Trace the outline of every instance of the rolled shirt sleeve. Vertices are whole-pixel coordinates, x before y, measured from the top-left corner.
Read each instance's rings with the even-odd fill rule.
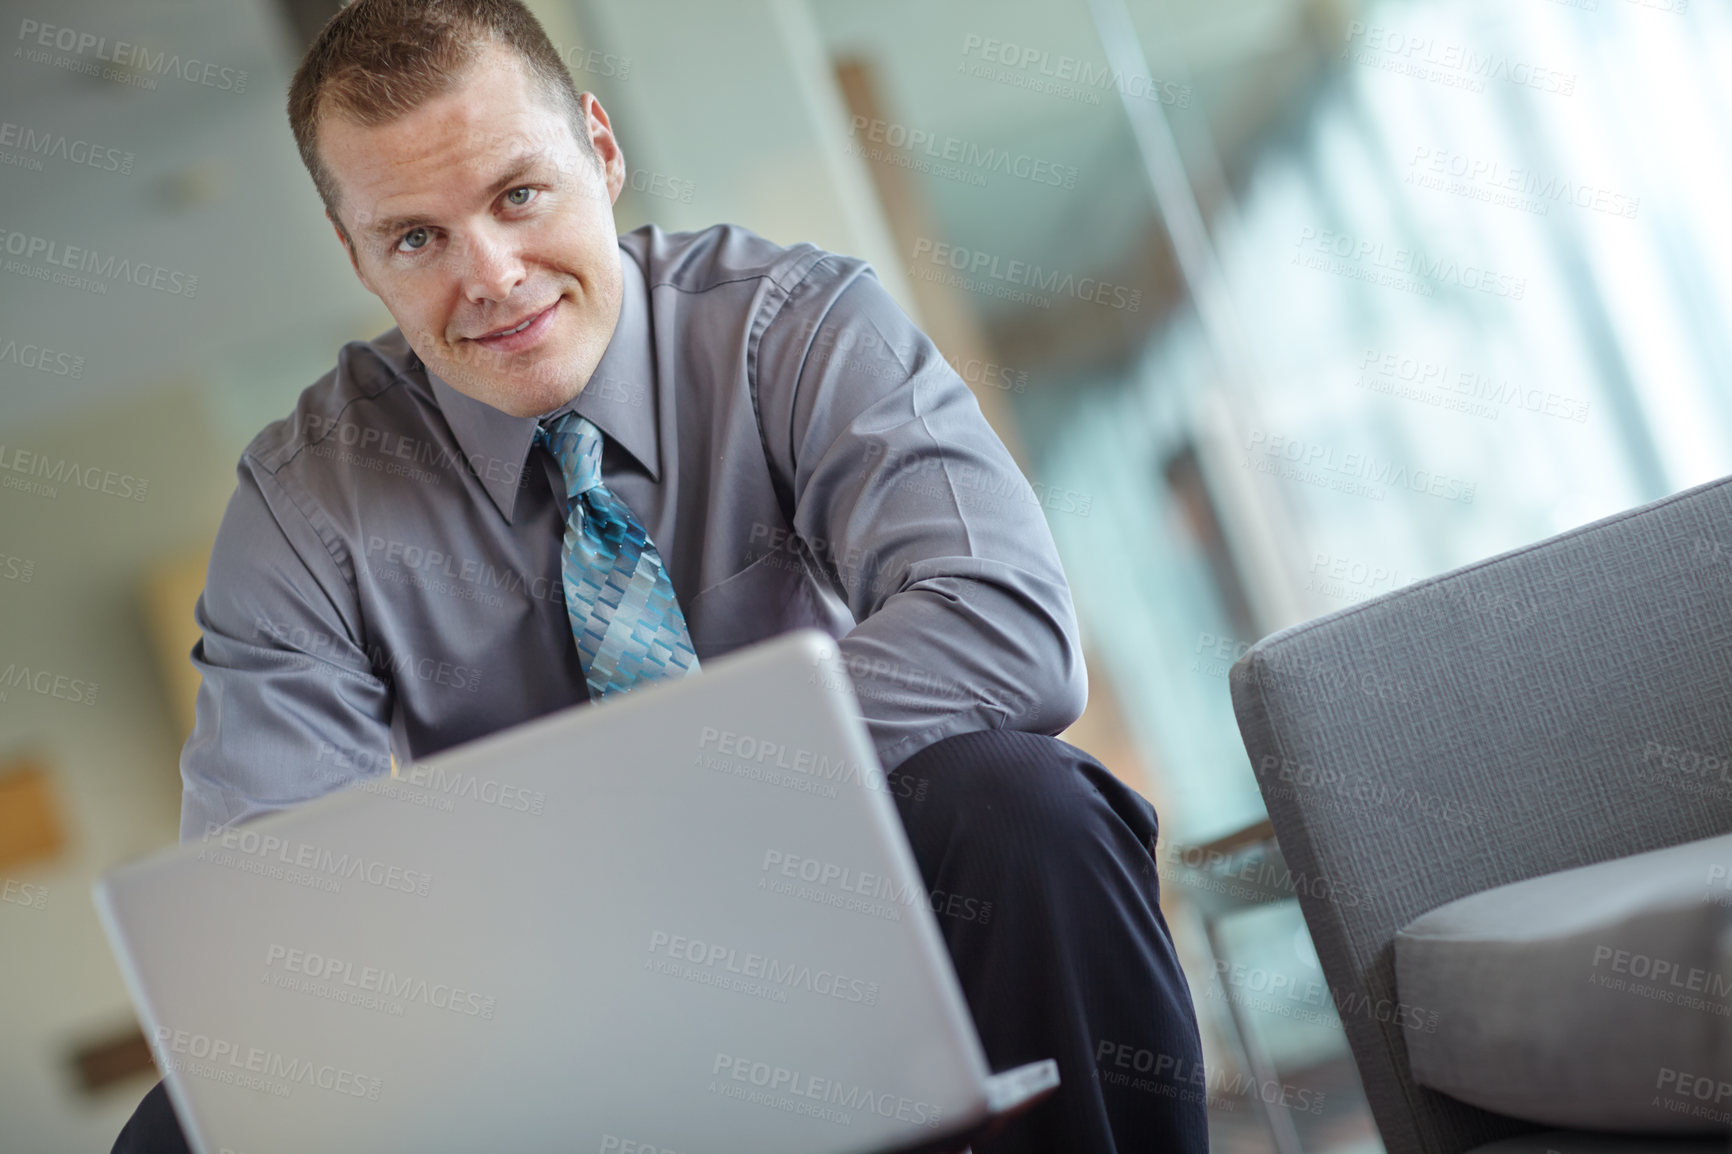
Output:
[[[769,451],[776,469],[791,477],[795,527],[811,560],[828,576],[856,621],[838,646],[886,770],[925,746],[953,734],[1000,728],[1055,734],[1077,719],[1086,704],[1087,682],[1070,591],[1039,500],[956,371],[881,286],[868,264],[829,255],[791,289],[788,301],[766,326],[756,371]]]
[[[391,694],[354,638],[362,636],[352,582],[331,550],[272,474],[243,457],[238,482],[217,535],[204,591],[194,611],[203,636],[191,654],[201,678],[194,731],[181,756],[183,794],[180,836],[184,843],[206,836],[213,826],[227,826],[311,799],[365,776],[389,771]]]

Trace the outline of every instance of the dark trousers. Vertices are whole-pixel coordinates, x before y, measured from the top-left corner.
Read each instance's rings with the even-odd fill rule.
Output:
[[[1056,1058],[1062,1082],[1058,1091],[974,1146],[975,1154],[1201,1154],[1208,1149],[1201,1048],[1194,1009],[1159,903],[1155,851],[1158,819],[1152,806],[1087,754],[1055,738],[993,730],[951,737],[918,752],[890,774],[890,785],[992,1070]],[[161,1084],[146,1096],[114,1147],[115,1154],[183,1154],[187,1148]]]
[[[1054,738],[1012,731],[987,731],[947,738],[913,755],[891,774],[891,787],[992,1070],[999,1071],[1044,1058],[1056,1058],[1062,1083],[1055,1094],[972,1146],[975,1154],[1200,1154],[1209,1150],[1201,1046],[1191,995],[1159,906],[1155,851],[1158,818],[1152,806],[1086,753]]]

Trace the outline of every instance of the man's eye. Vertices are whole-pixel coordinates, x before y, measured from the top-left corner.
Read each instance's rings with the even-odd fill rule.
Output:
[[[425,227],[417,227],[405,233],[398,246],[398,252],[413,252],[425,246],[430,241],[430,233]]]
[[[536,190],[526,187],[520,187],[507,193],[505,199],[507,203],[514,207],[522,207],[530,203],[536,194]]]

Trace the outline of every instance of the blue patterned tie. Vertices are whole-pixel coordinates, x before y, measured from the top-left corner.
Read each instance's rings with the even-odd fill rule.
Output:
[[[604,437],[596,425],[572,411],[555,420],[551,430],[538,425],[534,440],[555,455],[564,476],[571,508],[564,536],[562,572],[567,612],[593,700],[630,690],[638,683],[697,672],[698,662],[680,606],[657,550],[629,508],[603,485],[599,471]]]

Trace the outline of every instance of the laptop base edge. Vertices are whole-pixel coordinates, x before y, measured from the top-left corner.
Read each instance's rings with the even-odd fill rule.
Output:
[[[969,1147],[973,1142],[996,1134],[1009,1119],[1021,1114],[1056,1091],[1061,1081],[1055,1059],[1044,1059],[989,1076],[987,1083],[989,1111],[985,1118],[973,1125],[940,1138],[882,1151],[879,1154],[970,1154]]]

